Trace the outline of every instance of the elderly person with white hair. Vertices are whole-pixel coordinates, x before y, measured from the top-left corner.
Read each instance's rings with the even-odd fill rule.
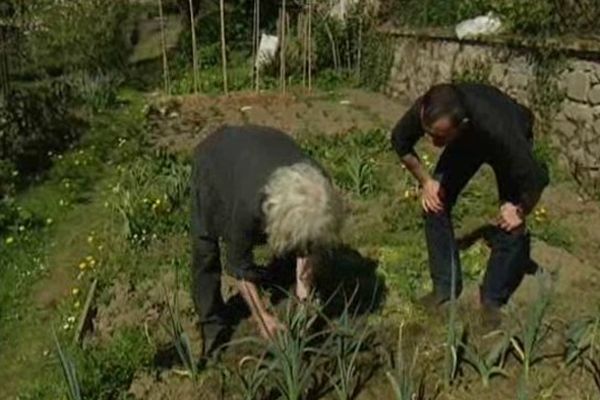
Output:
[[[192,285],[193,297],[203,331],[205,355],[212,353],[230,330],[221,291],[221,265],[219,239],[224,243],[226,251],[226,269],[237,281],[237,287],[249,308],[262,336],[270,339],[279,329],[285,329],[275,316],[267,310],[259,292],[258,285],[266,281],[269,274],[285,273],[282,271],[268,271],[255,265],[253,258],[253,248],[266,242],[276,256],[296,256],[296,296],[304,300],[312,290],[313,256],[321,250],[334,245],[338,239],[342,218],[340,198],[326,173],[316,162],[304,154],[292,138],[278,130],[261,126],[248,125],[244,126],[223,126],[200,143],[194,153],[192,180]]]

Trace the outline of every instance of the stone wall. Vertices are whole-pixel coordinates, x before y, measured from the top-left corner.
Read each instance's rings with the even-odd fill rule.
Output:
[[[513,41],[504,42],[496,39],[492,42],[474,41],[460,42],[451,35],[414,33],[387,31],[395,37],[394,62],[385,92],[394,97],[404,97],[412,101],[426,91],[432,84],[460,79],[487,81],[498,86],[521,102],[531,107],[538,118],[538,133],[547,135],[560,151],[561,159],[567,163],[574,174],[597,193],[600,188],[600,41],[597,50],[587,42],[584,48],[576,47],[572,41],[563,49],[554,46],[554,54],[561,54],[559,62],[555,62],[556,67],[546,80],[540,78],[544,70],[540,67],[539,56],[549,51],[538,44],[517,44]],[[555,110],[548,113],[540,104],[554,104]],[[540,102],[539,97],[550,97],[550,101]],[[542,91],[553,88],[554,92],[550,94]]]

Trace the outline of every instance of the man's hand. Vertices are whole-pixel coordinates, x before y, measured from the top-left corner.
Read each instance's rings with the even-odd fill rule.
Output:
[[[266,314],[257,318],[258,320],[259,330],[262,337],[267,340],[271,340],[275,338],[277,332],[284,331],[287,329],[277,318],[270,314]]]
[[[422,206],[424,211],[432,213],[439,213],[444,210],[443,199],[444,195],[444,191],[439,182],[433,179],[429,179],[424,183],[422,191]]]
[[[513,232],[523,226],[524,220],[521,210],[515,205],[509,202],[502,204],[500,212],[497,223],[500,228],[508,232]]]

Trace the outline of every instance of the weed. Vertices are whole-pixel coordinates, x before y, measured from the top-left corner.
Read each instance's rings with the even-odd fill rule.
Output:
[[[360,196],[368,195],[374,192],[377,186],[376,181],[376,177],[374,171],[374,163],[372,159],[367,159],[356,152],[353,156],[349,157],[346,166],[344,173],[339,181],[340,185]]]

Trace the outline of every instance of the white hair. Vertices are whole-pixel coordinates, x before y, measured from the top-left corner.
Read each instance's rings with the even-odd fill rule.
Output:
[[[338,241],[342,223],[342,204],[338,193],[328,178],[316,167],[306,162],[301,162],[285,167],[281,167],[274,171],[269,178],[264,190],[265,198],[262,207],[266,220],[266,230],[269,247],[278,255],[292,251],[308,251],[313,244],[322,247],[331,246]]]

